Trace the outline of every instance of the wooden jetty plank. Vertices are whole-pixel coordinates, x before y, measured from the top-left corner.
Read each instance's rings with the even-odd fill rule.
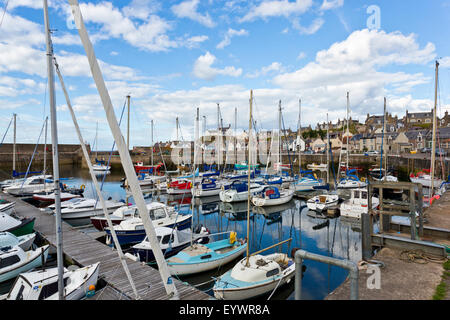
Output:
[[[120,299],[134,299],[134,293],[123,269],[119,258],[117,252],[110,247],[96,240],[86,233],[81,230],[73,228],[68,224],[63,222],[62,226],[63,240],[63,250],[65,255],[80,265],[85,266],[100,261],[99,278],[104,279],[107,283],[107,288],[101,295],[99,300]],[[127,264],[141,299],[163,300],[168,299],[160,274],[156,269],[144,264],[127,259]],[[36,217],[34,230],[40,234],[44,239],[54,246],[56,242],[56,230],[54,216],[8,194],[1,194],[0,199],[4,199],[16,202],[15,212],[17,216]],[[212,298],[203,292],[191,286],[176,279],[173,279],[179,292],[180,299],[208,300]]]

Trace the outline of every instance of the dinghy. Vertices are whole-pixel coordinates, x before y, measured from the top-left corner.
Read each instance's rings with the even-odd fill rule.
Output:
[[[287,203],[292,200],[294,193],[293,189],[280,189],[274,186],[270,186],[265,188],[260,192],[255,194],[251,199],[253,205],[259,207],[270,206],[274,206],[281,205]]]
[[[343,202],[340,207],[340,212],[341,216],[348,217],[357,218],[361,218],[361,214],[368,213],[368,193],[367,189],[355,189],[351,191],[351,198]],[[375,197],[372,197],[372,209],[375,209],[379,204],[379,199]]]
[[[163,253],[165,258],[171,257],[191,244],[191,241],[196,242],[207,242],[208,230],[202,226],[200,226],[193,232],[189,229],[180,230],[164,227],[155,228],[156,235],[159,240],[160,247]],[[147,236],[142,242],[137,244],[132,247],[133,254],[142,262],[147,262],[145,263],[153,262],[155,259],[150,242],[149,242]]]
[[[36,271],[23,273],[17,278],[6,299],[9,300],[58,300],[58,267]],[[87,296],[88,292],[94,290],[98,280],[99,262],[91,265],[73,270],[68,270],[64,268],[63,280],[64,284],[64,300],[79,300]]]
[[[25,272],[38,267],[42,266],[42,263],[46,261],[49,248],[49,244],[35,250],[25,251],[18,246],[12,247],[5,247],[0,250],[0,283],[17,277],[20,273]]]
[[[215,269],[232,261],[242,255],[245,251],[247,247],[247,243],[241,239],[237,240],[235,232],[230,232],[230,237],[226,239],[215,241],[205,244],[196,243],[186,248],[167,260],[169,270],[172,275],[186,275],[203,272]]]

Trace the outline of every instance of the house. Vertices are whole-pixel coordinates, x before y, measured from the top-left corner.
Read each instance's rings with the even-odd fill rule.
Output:
[[[311,149],[316,153],[324,151],[326,148],[326,142],[325,142],[320,138],[319,138],[315,140],[311,143]]]
[[[408,139],[411,144],[411,150],[419,150],[426,147],[431,147],[426,144],[426,139],[425,139],[429,131],[430,130],[410,130],[405,133]]]
[[[427,112],[409,113],[406,109],[406,114],[403,120],[405,127],[408,128],[414,127],[415,125],[430,124],[430,126],[433,122],[433,110],[430,111],[432,112]]]
[[[405,133],[406,132],[400,132],[392,142],[392,146],[391,153],[398,154],[405,153],[409,153],[412,149],[412,144],[409,139]]]
[[[450,116],[448,112],[449,111],[446,111],[444,117],[442,117],[439,121],[439,126],[442,127],[450,127]]]
[[[332,138],[330,138],[331,149],[334,150],[343,148],[342,147],[342,142],[337,135],[336,137]]]
[[[361,138],[360,138],[359,142],[360,142],[359,150],[363,152],[370,151],[377,151],[376,138],[374,135],[369,135]]]

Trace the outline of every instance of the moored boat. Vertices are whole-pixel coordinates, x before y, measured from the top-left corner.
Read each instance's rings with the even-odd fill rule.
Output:
[[[0,283],[17,277],[20,273],[28,271],[34,268],[40,267],[47,258],[49,248],[49,244],[35,250],[25,251],[18,246],[12,247],[7,247],[0,250]]]
[[[237,240],[235,232],[230,232],[230,237],[226,239],[210,242],[206,244],[202,244],[196,243],[186,248],[167,260],[169,270],[172,275],[186,275],[203,272],[215,269],[232,261],[243,254],[247,247],[247,243],[243,239]]]
[[[355,189],[351,191],[351,198],[343,202],[340,207],[340,214],[345,217],[360,218],[363,213],[368,213],[369,208],[368,207],[368,193],[367,189]],[[375,209],[379,204],[379,199],[372,196],[372,209]]]
[[[58,300],[58,268],[45,268],[47,269],[23,273],[17,278],[6,299],[9,300]],[[100,262],[91,265],[73,270],[64,269],[63,279],[64,283],[64,300],[79,300],[85,297],[89,291],[95,290],[95,286],[98,280],[99,266]]]
[[[252,196],[251,200],[253,204],[258,207],[271,206],[275,206],[284,204],[292,200],[293,196],[295,192],[293,189],[280,189],[276,187],[272,186],[266,186],[262,191]]]

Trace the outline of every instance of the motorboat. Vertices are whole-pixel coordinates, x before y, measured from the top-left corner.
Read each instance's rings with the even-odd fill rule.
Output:
[[[183,179],[178,179],[170,182],[167,184],[167,188],[166,192],[170,195],[181,194],[191,193],[192,184],[192,180],[181,178]]]
[[[160,227],[177,228],[179,231],[190,227],[192,220],[192,214],[184,215],[177,213],[174,208],[158,202],[153,202],[146,205],[149,211],[149,215],[154,227]],[[134,216],[121,222],[120,224],[113,226],[120,244],[138,243],[144,240],[146,236],[146,234],[142,220],[139,216]],[[104,227],[107,237],[107,243],[112,244],[111,231],[109,227]]]
[[[220,200],[223,202],[228,202],[228,203],[244,201],[248,200],[248,186],[247,182],[237,181],[233,181],[228,190],[221,190],[219,194]],[[250,197],[263,190],[266,186],[255,183],[250,183]]]
[[[9,232],[18,237],[32,233],[33,231],[35,221],[35,217],[25,217],[17,218],[0,212],[0,232]]]
[[[41,266],[43,262],[45,262],[47,258],[49,249],[49,244],[34,250],[24,251],[20,246],[8,247],[3,247],[0,251],[0,283],[14,278],[18,276],[19,274]]]
[[[293,196],[295,192],[293,189],[280,189],[277,187],[271,186],[267,186],[261,191],[252,196],[251,201],[256,207],[273,206],[281,205],[287,203],[292,200]]]
[[[80,198],[70,200],[67,204],[64,201],[61,206],[61,215],[62,219],[66,220],[83,219],[88,219],[93,216],[99,215],[103,215],[103,207],[100,201],[94,199]],[[117,209],[125,205],[120,201],[106,200],[105,203],[108,213],[112,213]],[[54,210],[54,205],[50,208]]]
[[[23,273],[19,275],[6,298],[8,300],[59,300],[58,287],[58,268],[54,267],[41,270]],[[95,290],[98,279],[100,262],[73,270],[64,269],[63,279],[64,285],[64,300],[79,300],[85,298],[89,291]]]
[[[191,189],[192,195],[196,197],[202,197],[215,196],[219,195],[220,191],[223,190],[228,190],[233,182],[225,181],[218,181],[217,179],[207,178],[203,178],[202,181]]]
[[[22,250],[27,251],[31,248],[34,241],[36,237],[36,233],[33,233],[21,236],[18,237],[9,232],[0,232],[0,248],[11,247],[19,246]]]
[[[9,215],[14,212],[15,208],[15,201],[9,201],[1,199],[0,202],[0,213],[3,213]]]
[[[368,189],[355,189],[351,191],[351,195],[350,199],[346,200],[341,204],[340,208],[340,212],[341,216],[347,217],[360,218],[363,213],[368,213],[369,210],[368,205]],[[379,199],[373,196],[372,197],[372,210],[379,206]]]
[[[39,175],[35,176],[29,177],[23,181],[4,188],[3,191],[9,194],[16,196],[21,196],[32,195],[36,193],[45,192],[52,192],[54,187],[51,175]]]
[[[158,227],[154,229],[161,249],[166,259],[176,254],[193,243],[202,242],[208,242],[208,231],[204,226],[200,226],[196,230],[186,229],[180,230],[164,227]],[[146,237],[142,242],[135,245],[131,248],[135,256],[142,262],[150,263],[154,261],[155,257],[150,243]]]
[[[307,201],[307,205],[308,209],[314,211],[318,211],[320,212],[338,204],[340,199],[339,195],[335,194],[324,194],[322,195],[318,195],[311,198]]]

